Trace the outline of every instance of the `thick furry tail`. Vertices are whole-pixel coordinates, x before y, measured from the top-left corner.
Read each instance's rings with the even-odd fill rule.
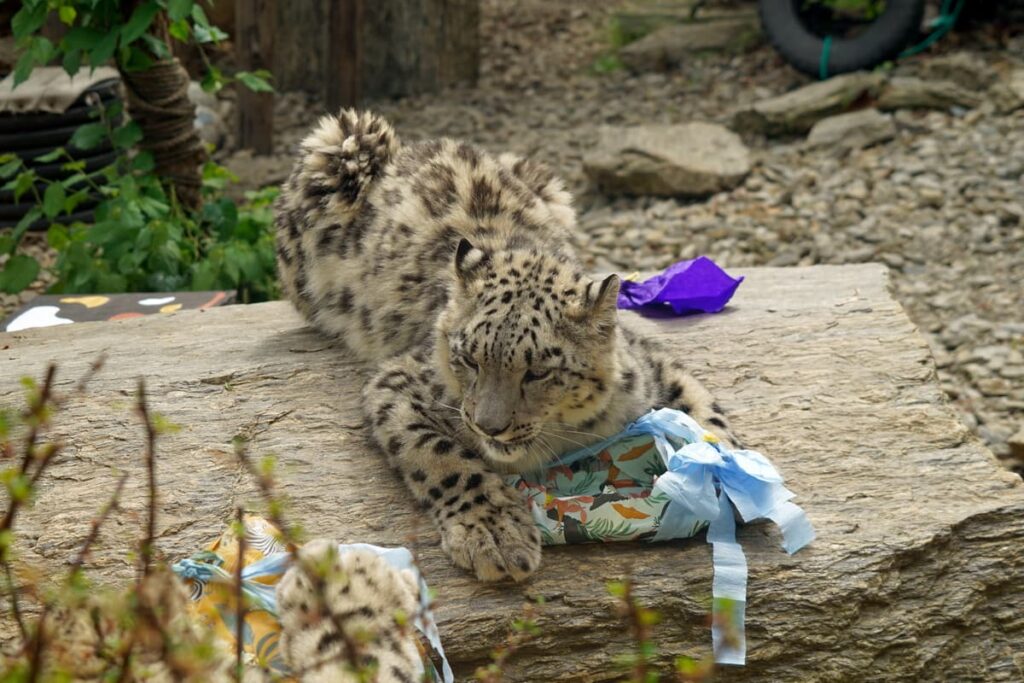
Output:
[[[324,116],[316,128],[302,142],[300,159],[293,176],[297,190],[307,199],[320,205],[321,209],[350,209],[356,205],[398,149],[399,142],[391,125],[383,118],[371,112],[358,112],[348,108],[336,116]]]

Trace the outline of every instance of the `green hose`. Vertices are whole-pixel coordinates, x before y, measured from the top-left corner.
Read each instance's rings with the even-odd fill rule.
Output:
[[[903,58],[912,56],[921,53],[948,33],[956,23],[963,8],[966,0],[943,0],[940,13],[931,24],[931,31],[927,37],[919,43],[905,49],[897,58]],[[819,80],[829,79],[828,66],[832,44],[832,36],[826,36],[823,40],[821,56],[819,62]]]

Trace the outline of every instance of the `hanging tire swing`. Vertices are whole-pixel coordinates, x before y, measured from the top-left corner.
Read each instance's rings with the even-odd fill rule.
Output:
[[[964,0],[943,0],[940,14],[931,26],[931,31],[922,41],[921,28],[927,0],[865,0],[859,4],[836,0],[759,0],[760,19],[767,38],[784,59],[801,72],[824,79],[837,74],[872,68],[886,61],[918,53],[939,39],[952,28],[964,4]],[[857,10],[843,9],[856,6]]]

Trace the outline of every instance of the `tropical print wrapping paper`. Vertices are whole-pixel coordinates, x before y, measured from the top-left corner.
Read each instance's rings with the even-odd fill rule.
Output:
[[[663,492],[653,490],[654,481],[667,470],[651,435],[636,435],[624,438],[601,448],[594,456],[578,459],[566,465],[557,464],[539,473],[510,477],[508,482],[528,497],[531,512],[546,545],[639,540],[693,537],[708,525],[708,521],[689,514],[685,519],[672,519],[673,530],[663,529],[671,499]]]

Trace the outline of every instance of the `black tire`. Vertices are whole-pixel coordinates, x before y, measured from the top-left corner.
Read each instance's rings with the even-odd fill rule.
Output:
[[[926,0],[888,0],[882,14],[859,35],[850,39],[836,38],[831,41],[826,76],[871,68],[896,57],[919,35]],[[804,24],[799,9],[806,0],[759,0],[759,12],[764,31],[774,48],[795,68],[814,77],[821,77],[821,59],[824,46],[824,38],[815,34]]]

